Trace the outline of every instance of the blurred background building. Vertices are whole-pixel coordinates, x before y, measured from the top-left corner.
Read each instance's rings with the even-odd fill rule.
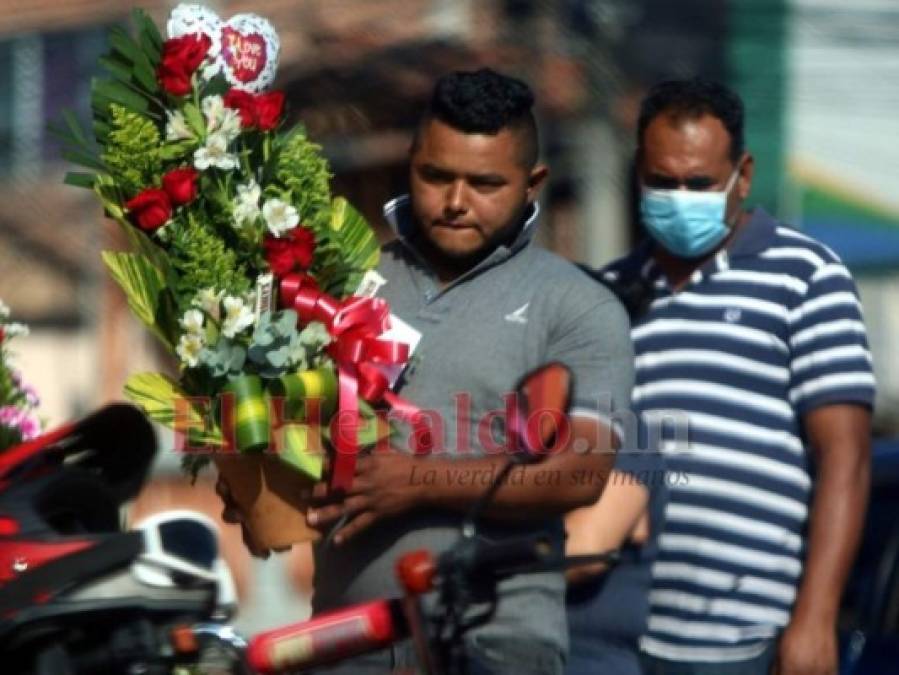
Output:
[[[543,199],[543,243],[576,261],[599,265],[623,253],[640,234],[631,214],[629,174],[637,105],[647,86],[663,78],[702,75],[726,81],[742,94],[748,106],[748,144],[758,163],[751,200],[828,244],[842,256],[859,280],[879,383],[877,434],[899,436],[899,361],[892,351],[899,334],[899,129],[895,109],[899,99],[899,3],[890,0],[516,0],[223,0],[206,2],[224,18],[245,10],[269,17],[281,36],[282,53],[278,86],[286,91],[292,118],[302,121],[333,163],[334,189],[360,207],[384,239],[390,236],[379,214],[382,202],[405,189],[405,160],[413,125],[437,76],[449,70],[490,65],[528,80],[537,93],[543,155],[553,172]],[[32,324],[32,336],[18,343],[19,362],[42,395],[44,416],[53,425],[118,397],[128,373],[159,367],[160,356],[101,267],[99,251],[122,244],[90,194],[61,184],[66,165],[45,125],[68,107],[87,119],[90,84],[110,26],[125,24],[132,4],[146,8],[162,24],[175,2],[154,0],[0,0],[0,297],[12,307],[14,318]],[[308,585],[308,551],[263,564],[247,559],[233,531],[228,530],[228,545],[248,599],[242,622],[250,628],[302,616]],[[177,457],[164,451],[155,499],[175,503],[189,500],[206,511],[217,510],[208,482],[191,489],[178,476]],[[299,595],[286,599],[281,589],[289,576]],[[264,583],[252,581],[264,569]]]

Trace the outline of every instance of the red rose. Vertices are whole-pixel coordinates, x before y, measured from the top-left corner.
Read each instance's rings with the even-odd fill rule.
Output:
[[[161,87],[167,92],[176,96],[184,96],[190,93],[192,88],[191,77],[184,69],[178,66],[174,66],[170,67],[163,63],[161,63],[157,71],[157,78]]]
[[[172,94],[182,96],[190,92],[191,88],[191,76],[203,61],[211,46],[211,40],[206,34],[193,34],[167,40],[163,45],[161,60],[157,72],[157,77],[163,89]]]
[[[266,258],[273,273],[278,277],[282,277],[288,274],[293,270],[294,264],[294,260],[290,248],[290,242],[285,239],[277,238],[267,235],[264,241],[264,246]]]
[[[226,107],[238,110],[241,117],[241,123],[243,128],[257,127],[263,130],[271,130],[275,128],[280,120],[283,110],[285,95],[281,92],[274,92],[258,96],[233,87],[225,96],[223,100]]]
[[[172,210],[170,199],[168,195],[163,189],[150,188],[144,190],[125,204],[136,224],[143,230],[152,231],[160,227],[169,220]]]
[[[275,128],[280,120],[283,109],[285,97],[283,92],[277,91],[255,97],[256,99],[256,112],[255,110],[256,121],[260,129],[265,130],[271,130]]]
[[[297,227],[287,233],[290,238],[291,248],[291,252],[296,263],[299,268],[304,271],[309,269],[312,264],[315,250],[315,238],[312,231],[304,227]]]
[[[291,230],[283,238],[277,238],[267,235],[263,244],[266,252],[266,258],[274,274],[278,277],[282,277],[296,270],[305,271],[310,267],[313,261],[315,246],[314,234],[305,227],[298,227]]]
[[[246,128],[253,127],[256,123],[255,102],[255,98],[251,93],[235,88],[231,88],[223,98],[223,102],[226,107],[237,110],[240,114],[242,127]]]
[[[190,167],[185,167],[170,171],[162,177],[162,181],[164,190],[168,195],[173,205],[184,205],[194,200],[197,195],[197,181],[199,174],[196,170]]]
[[[166,40],[162,48],[161,63],[165,64],[170,67],[179,67],[184,69],[188,74],[192,74],[204,60],[211,46],[211,40],[207,35],[196,33]]]

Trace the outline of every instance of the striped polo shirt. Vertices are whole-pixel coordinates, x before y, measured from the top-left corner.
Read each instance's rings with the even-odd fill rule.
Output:
[[[755,658],[788,622],[803,567],[804,541],[812,484],[809,452],[803,441],[802,416],[825,404],[850,403],[873,406],[875,385],[860,303],[850,273],[831,250],[756,209],[729,246],[694,273],[687,285],[673,294],[646,244],[605,269],[602,276],[617,285],[637,284],[646,291],[646,311],[633,323],[632,334],[637,359],[633,404],[651,438],[654,429],[669,469],[669,501],[653,574],[650,621],[640,647],[653,656],[675,661],[722,662]]]

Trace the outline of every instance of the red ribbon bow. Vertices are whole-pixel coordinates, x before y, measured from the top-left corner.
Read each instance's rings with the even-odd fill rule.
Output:
[[[300,324],[318,321],[324,324],[333,340],[328,350],[337,363],[339,391],[338,406],[338,432],[336,436],[336,454],[330,484],[332,489],[348,490],[352,485],[358,448],[358,431],[359,421],[358,396],[372,403],[384,400],[403,418],[417,425],[421,418],[419,410],[390,391],[388,379],[377,364],[392,365],[407,363],[409,356],[409,346],[404,343],[379,339],[380,335],[390,328],[388,303],[380,298],[350,297],[342,301],[321,292],[311,275],[293,274],[283,277],[280,286],[281,303],[297,311]],[[415,452],[425,452],[430,448],[418,447]]]

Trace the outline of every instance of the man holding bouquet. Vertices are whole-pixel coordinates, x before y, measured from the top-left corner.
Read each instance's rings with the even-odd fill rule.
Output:
[[[627,406],[632,382],[633,357],[627,316],[615,297],[568,262],[534,244],[538,194],[549,172],[538,160],[537,129],[532,111],[533,95],[526,84],[488,69],[442,76],[418,126],[410,154],[410,194],[387,203],[384,211],[398,238],[383,248],[378,272],[388,281],[378,293],[389,302],[392,312],[422,334],[414,359],[394,389],[430,415],[430,452],[421,455],[395,441],[390,451],[359,456],[353,485],[339,501],[326,501],[306,514],[309,524],[330,535],[316,547],[314,613],[400,594],[393,569],[398,557],[411,550],[425,548],[439,555],[457,540],[461,519],[485,490],[486,481],[507,459],[501,420],[508,395],[521,375],[544,363],[557,360],[572,368],[575,385],[569,446],[539,464],[517,468],[487,509],[481,531],[487,538],[500,539],[546,529],[563,538],[562,516],[572,509],[593,503],[601,493],[618,443],[610,427],[610,411]],[[519,574],[499,584],[497,609],[491,620],[465,636],[470,673],[562,674],[568,645],[562,572]],[[411,647],[401,646],[339,665],[332,672],[377,673],[415,665]]]

